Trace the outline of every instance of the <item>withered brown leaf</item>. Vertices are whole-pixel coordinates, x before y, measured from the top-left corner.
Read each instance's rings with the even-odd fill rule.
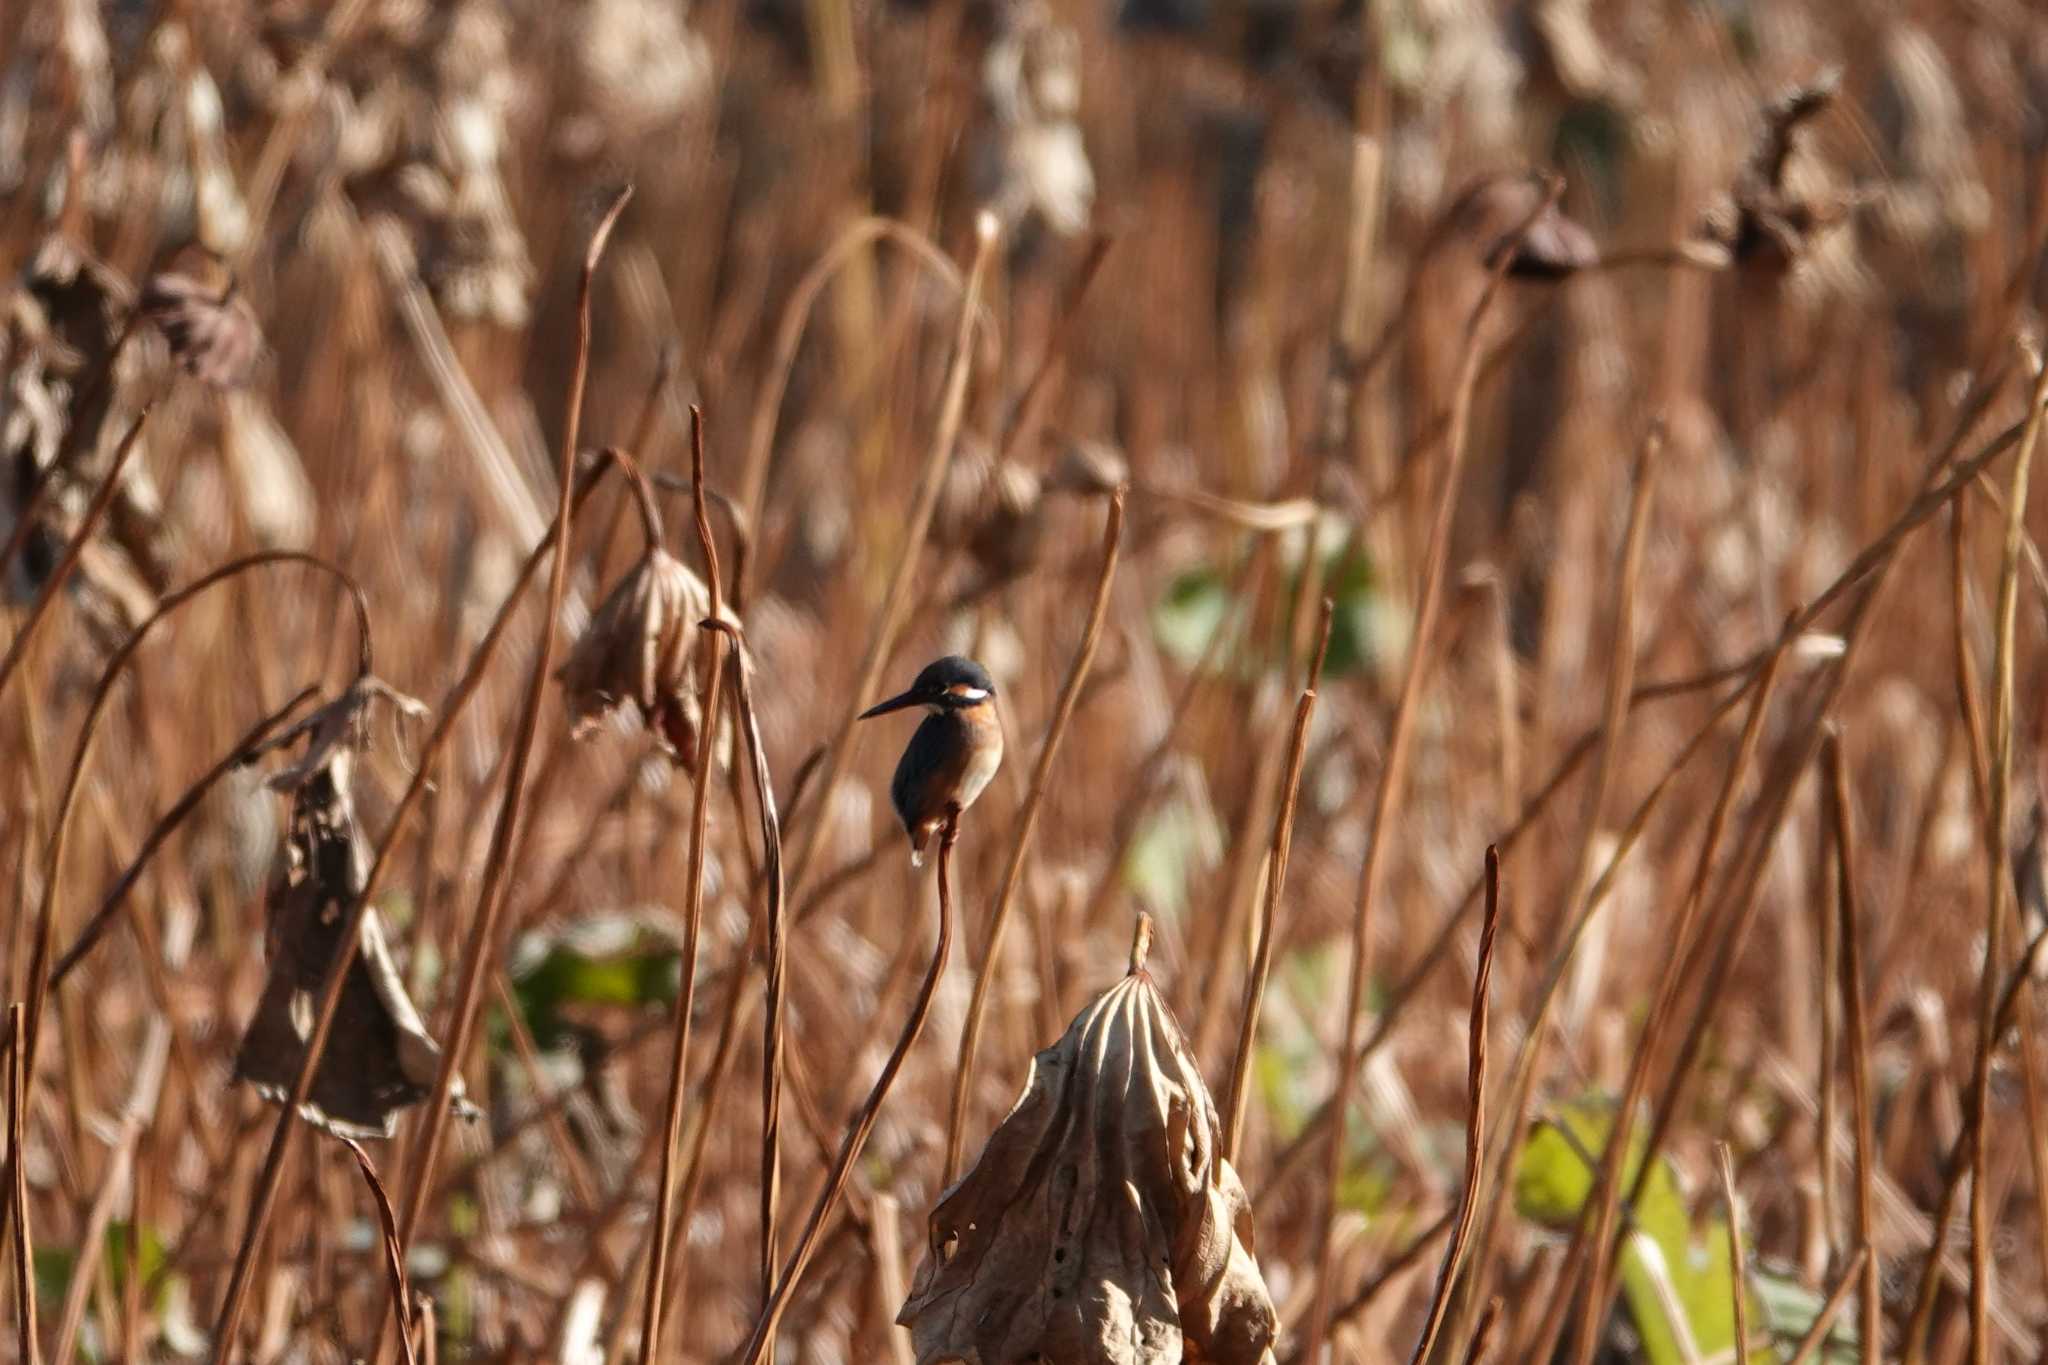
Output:
[[[1177,1024],[1148,974],[1137,969],[1083,1011],[1057,1043],[1037,1056],[1022,1096],[965,1175],[930,1215],[927,1253],[898,1321],[911,1329],[919,1365],[956,1360],[972,1365],[1010,1365],[1035,1360],[1071,1365],[1148,1365],[1187,1361],[1256,1365],[1270,1361],[1278,1321],[1253,1255],[1253,1219],[1240,1179],[1222,1153],[1221,1121]]]
[[[270,781],[293,798],[287,833],[274,864],[266,898],[268,979],[237,1056],[235,1073],[275,1104],[289,1099],[317,1018],[322,979],[339,948],[348,911],[364,890],[369,867],[350,792],[354,755],[367,735],[367,708],[372,698],[390,697],[401,711],[419,707],[367,673],[335,700],[314,713],[274,743],[307,737],[306,755]],[[345,978],[335,1020],[301,1116],[318,1126],[346,1137],[389,1137],[394,1130],[398,1111],[430,1095],[441,1055],[404,987],[376,909],[369,906],[360,921],[357,954]],[[458,1077],[456,1105],[467,1109]]]

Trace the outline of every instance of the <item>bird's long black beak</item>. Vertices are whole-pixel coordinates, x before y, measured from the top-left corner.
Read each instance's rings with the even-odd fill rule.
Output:
[[[857,719],[863,720],[921,704],[926,700],[923,694],[913,688],[881,702],[862,713]]]

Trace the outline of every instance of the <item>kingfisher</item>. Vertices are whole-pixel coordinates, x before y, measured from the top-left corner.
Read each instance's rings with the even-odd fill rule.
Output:
[[[928,665],[907,690],[866,710],[860,720],[919,705],[926,709],[927,717],[914,733],[897,766],[891,785],[892,803],[911,840],[913,866],[920,866],[932,835],[943,828],[949,812],[962,812],[974,803],[1000,766],[1004,748],[1001,725],[994,706],[995,685],[982,665],[961,656],[945,656]]]

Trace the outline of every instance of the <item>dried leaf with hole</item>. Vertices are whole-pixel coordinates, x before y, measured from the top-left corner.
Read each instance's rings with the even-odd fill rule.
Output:
[[[283,1103],[292,1092],[317,1015],[322,981],[336,953],[349,909],[364,889],[369,868],[351,797],[353,757],[367,741],[369,702],[383,696],[408,715],[424,708],[365,673],[340,696],[265,747],[264,752],[303,736],[309,741],[300,761],[272,778],[270,785],[293,798],[287,833],[274,865],[266,898],[268,979],[237,1056],[235,1073],[274,1103]],[[404,987],[374,906],[361,919],[357,956],[349,969],[326,1049],[301,1116],[340,1137],[389,1137],[399,1111],[428,1097],[441,1055]],[[470,1113],[458,1077],[456,1106]]]
[[[692,570],[661,548],[651,548],[606,598],[556,674],[566,691],[574,737],[586,737],[605,714],[630,701],[666,750],[684,767],[693,769],[702,719],[699,624],[711,611],[708,587]]]
[[[1146,1365],[1185,1361],[1254,1365],[1271,1360],[1277,1318],[1252,1253],[1253,1217],[1238,1175],[1221,1154],[1221,1121],[1177,1024],[1148,974],[1137,969],[1077,1017],[1059,1042],[1037,1055],[1023,1094],[967,1174],[948,1191],[929,1219],[927,1253],[898,1321],[911,1329],[919,1365],[958,1360],[970,1365],[1007,1365],[1032,1360],[1071,1365]]]

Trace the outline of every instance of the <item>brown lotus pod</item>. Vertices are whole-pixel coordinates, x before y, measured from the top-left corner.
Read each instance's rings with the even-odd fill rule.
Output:
[[[1532,172],[1511,172],[1484,176],[1466,189],[1445,213],[1440,232],[1473,244],[1485,265],[1492,266],[1499,252],[1510,245],[1517,230],[1527,227],[1508,262],[1506,273],[1511,277],[1535,280],[1558,280],[1599,263],[1599,250],[1589,231],[1561,211],[1541,176]]]
[[[1731,189],[1707,209],[1695,234],[1704,243],[1722,251],[1736,264],[1756,264],[1783,269],[1798,261],[1819,234],[1846,219],[1855,205],[1851,196],[1804,193],[1796,187],[1787,174],[1796,147],[1795,136],[1802,125],[1830,107],[1839,91],[1841,72],[1830,68],[1810,83],[1783,91],[1764,108],[1764,125],[1754,148]]]
[[[1021,1097],[966,1174],[947,1192],[929,1218],[927,1253],[897,1322],[911,1330],[918,1364],[1008,1365],[1035,1360],[1070,1365],[1258,1365],[1271,1361],[1278,1320],[1253,1255],[1253,1218],[1239,1176],[1224,1157],[1218,1111],[1170,1011],[1142,964],[1140,952],[1130,973],[1078,1016],[1061,1039],[1036,1057]]]
[[[710,590],[700,577],[664,549],[651,548],[602,603],[558,672],[572,716],[572,736],[585,738],[609,712],[630,702],[669,754],[682,766],[694,768],[703,716],[701,700],[703,682],[697,675],[699,624],[710,612]]]
[[[346,916],[365,888],[369,863],[350,796],[354,755],[367,737],[367,708],[372,697],[390,697],[403,709],[422,708],[365,674],[346,692],[264,748],[308,738],[306,755],[269,782],[293,799],[286,837],[273,866],[266,898],[268,979],[237,1055],[234,1073],[273,1103],[284,1103],[294,1086],[317,1017],[323,979],[342,941]],[[407,994],[374,906],[360,920],[357,955],[349,968],[325,1050],[301,1115],[308,1121],[339,1136],[390,1137],[399,1111],[428,1097],[438,1074],[440,1051]],[[454,1095],[459,1112],[471,1113],[458,1079]]]
[[[235,389],[245,386],[261,356],[264,344],[261,326],[246,299],[232,281],[219,288],[185,273],[166,271],[149,277],[138,300],[142,315],[163,334],[179,367],[215,389]]]

